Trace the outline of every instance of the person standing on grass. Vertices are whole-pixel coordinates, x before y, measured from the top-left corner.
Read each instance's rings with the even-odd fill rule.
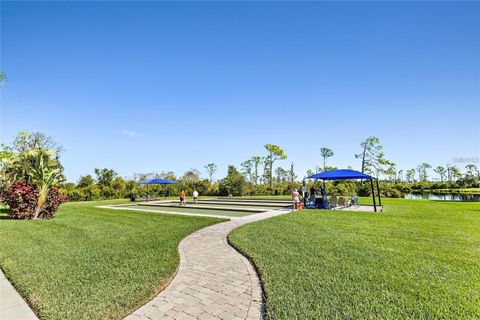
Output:
[[[297,189],[293,189],[292,193],[291,197],[292,195],[293,209],[296,210],[297,208],[299,202],[300,204],[299,191],[298,193]]]
[[[179,194],[180,202],[180,206],[183,205],[185,205],[185,200],[186,194],[184,190],[182,189],[180,193]]]
[[[310,196],[316,196],[317,191],[316,190],[314,186],[312,184],[312,187],[310,189]]]
[[[195,188],[192,195],[193,197],[194,204],[197,204],[197,201],[199,194],[198,192]]]

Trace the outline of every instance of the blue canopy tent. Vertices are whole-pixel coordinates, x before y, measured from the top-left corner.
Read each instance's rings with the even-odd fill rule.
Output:
[[[381,200],[380,189],[378,179],[364,173],[353,170],[343,169],[335,170],[318,173],[311,176],[307,177],[307,179],[317,179],[325,181],[338,180],[355,180],[359,179],[366,180],[370,180],[374,209],[375,212],[377,212],[377,208],[375,195],[374,180],[376,181],[377,192],[378,196],[379,206],[381,206]]]
[[[179,183],[176,181],[166,179],[156,178],[158,179],[152,179],[136,182],[136,184],[142,184],[147,185],[147,202],[148,200],[148,185],[152,184],[165,185],[175,184]]]
[[[166,179],[162,179],[158,178],[159,179],[153,179],[145,180],[137,182],[137,184],[158,184],[165,185],[171,184],[175,184],[179,183],[176,181]]]

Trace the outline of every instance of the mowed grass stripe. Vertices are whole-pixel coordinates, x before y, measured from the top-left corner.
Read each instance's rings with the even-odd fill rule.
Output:
[[[397,199],[386,199],[384,213],[369,213],[311,210],[301,211],[246,225],[232,232],[229,238],[233,244],[252,258],[261,272],[267,296],[267,319],[476,319],[480,318],[480,208],[480,203],[439,202]]]

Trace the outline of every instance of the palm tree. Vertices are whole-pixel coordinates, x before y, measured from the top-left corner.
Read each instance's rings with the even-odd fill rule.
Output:
[[[36,208],[32,219],[38,219],[42,210],[44,207],[50,188],[57,186],[65,179],[62,174],[62,170],[57,161],[52,158],[54,151],[46,151],[42,149],[35,149],[28,152],[27,155],[30,159],[30,165],[27,169],[27,173],[32,183],[36,185],[38,189],[38,196]]]

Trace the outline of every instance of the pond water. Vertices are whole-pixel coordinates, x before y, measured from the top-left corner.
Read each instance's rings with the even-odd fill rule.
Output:
[[[420,193],[422,194],[407,194],[406,193],[405,198],[410,199],[423,199],[434,200],[455,201],[479,201],[480,203],[480,194],[460,194],[456,193],[446,194],[424,193]]]

